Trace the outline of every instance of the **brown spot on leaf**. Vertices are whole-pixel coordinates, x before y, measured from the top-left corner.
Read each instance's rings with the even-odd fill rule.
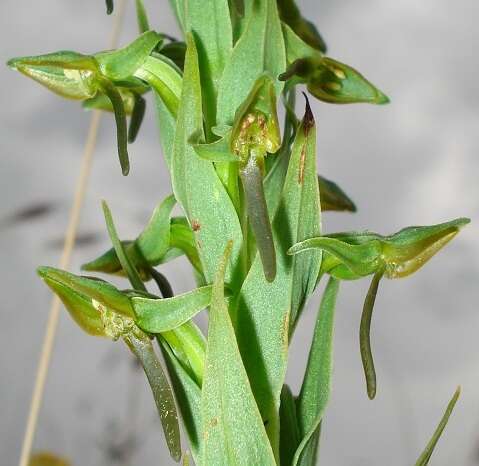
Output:
[[[304,178],[304,174],[306,155],[306,145],[303,145],[301,152],[299,167],[298,179],[298,183],[302,185]]]
[[[201,228],[201,226],[197,220],[193,220],[192,223],[192,228],[194,232],[196,232],[200,230]]]
[[[217,426],[218,422],[218,418],[216,416],[214,419],[213,417],[210,421],[210,425],[213,427]]]

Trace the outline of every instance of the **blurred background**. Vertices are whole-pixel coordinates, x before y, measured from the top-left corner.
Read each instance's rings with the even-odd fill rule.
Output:
[[[321,174],[338,182],[357,203],[357,214],[326,213],[323,218],[324,230],[370,229],[387,235],[406,225],[439,223],[463,215],[474,221],[442,252],[413,277],[381,283],[373,323],[373,342],[379,382],[377,399],[372,403],[366,396],[358,345],[359,320],[368,280],[342,284],[336,320],[334,390],[323,425],[321,460],[327,466],[411,466],[429,439],[458,383],[464,391],[430,464],[479,466],[479,248],[477,218],[479,207],[479,92],[478,87],[479,3],[475,0],[399,0],[321,0],[299,1],[305,16],[317,23],[329,46],[329,55],[355,67],[392,98],[390,106],[333,106],[311,100],[318,125],[318,161]],[[0,457],[4,466],[17,464],[51,295],[35,274],[36,265],[57,265],[90,117],[76,102],[65,101],[2,65],[0,69],[0,297]],[[171,465],[148,387],[123,345],[85,336],[63,311],[34,447],[55,451],[79,466]],[[114,120],[110,114],[103,117],[71,270],[78,273],[80,264],[104,251],[109,246],[99,202],[106,198],[112,209],[121,237],[134,238],[142,229],[156,203],[171,191],[159,147],[151,104],[138,140],[130,149],[132,169],[127,179],[121,176],[116,153]],[[67,49],[90,53],[106,48],[113,20],[105,15],[104,1],[43,0],[39,2],[1,1],[0,10],[0,59]],[[299,389],[319,299],[315,294],[292,342],[288,379],[295,390]],[[165,33],[178,34],[166,1],[145,0],[154,27]],[[194,282],[181,258],[164,267],[177,293],[193,288]],[[136,36],[133,2],[129,0],[120,44],[126,44]]]

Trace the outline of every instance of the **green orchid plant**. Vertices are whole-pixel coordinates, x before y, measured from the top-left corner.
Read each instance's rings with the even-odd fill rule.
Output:
[[[202,466],[313,466],[317,463],[322,421],[331,393],[334,314],[340,282],[372,276],[359,329],[359,346],[369,398],[374,399],[377,386],[370,335],[373,305],[381,278],[402,278],[417,271],[451,240],[470,220],[462,218],[438,225],[408,227],[388,237],[366,231],[322,234],[323,211],[356,212],[355,204],[336,183],[316,173],[316,123],[305,93],[301,119],[296,115],[296,91],[304,85],[311,96],[329,104],[387,104],[388,97],[352,67],[326,56],[326,44],[315,26],[303,17],[294,0],[170,0],[182,38],[178,40],[151,29],[143,0],[135,0],[140,36],[123,48],[91,54],[66,51],[12,59],[7,64],[61,96],[82,101],[85,108],[114,112],[117,130],[117,146],[122,174],[127,175],[130,168],[127,145],[136,139],[145,111],[145,93],[152,91],[161,137],[162,150],[171,179],[172,194],[159,203],[145,229],[134,240],[120,239],[107,203],[102,204],[112,248],[84,264],[84,272],[123,276],[129,283],[123,291],[98,277],[78,275],[51,267],[39,267],[39,276],[62,301],[69,314],[87,334],[124,342],[146,373],[172,459]],[[327,280],[318,313],[303,383],[297,395],[285,383],[290,341],[307,303],[323,278]],[[161,266],[181,255],[187,258],[198,287],[176,296]],[[415,465],[426,466],[460,393],[457,389],[430,441]],[[195,316],[206,311],[209,319],[207,337],[194,322]],[[284,123],[281,129],[277,106],[284,107]],[[114,11],[113,0],[106,0],[107,13]],[[183,215],[171,215],[176,204]]]

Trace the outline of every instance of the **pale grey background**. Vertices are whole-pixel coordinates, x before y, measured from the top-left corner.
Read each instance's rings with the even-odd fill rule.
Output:
[[[478,169],[479,98],[478,85],[479,5],[476,0],[362,0],[302,1],[305,14],[318,23],[330,47],[330,55],[358,68],[392,98],[391,106],[331,106],[313,101],[319,132],[318,160],[321,172],[339,182],[358,203],[358,214],[325,214],[324,230],[367,228],[388,234],[405,225],[435,223],[459,216],[469,216],[476,220],[479,206]],[[361,305],[368,282],[343,283],[338,306],[335,345],[334,393],[324,423],[321,457],[325,466],[411,466],[431,434],[457,384],[463,385],[463,395],[431,465],[479,465],[479,361],[478,226],[473,223],[443,252],[414,277],[381,285],[372,329],[379,381],[377,401],[368,401],[364,387],[357,338]],[[0,218],[36,201],[57,201],[57,211],[41,220],[0,229],[0,329],[0,464],[7,466],[16,465],[37,361],[51,296],[33,272],[38,264],[56,265],[61,252],[50,245],[64,231],[89,119],[76,103],[64,101],[24,78],[0,66],[0,168]],[[117,344],[84,336],[66,315],[62,315],[35,446],[65,454],[78,466],[170,464],[149,392],[141,374],[135,375],[126,349]],[[109,200],[122,235],[136,236],[157,201],[169,193],[169,184],[158,146],[151,105],[140,139],[131,149],[132,171],[128,178],[121,177],[115,150],[113,118],[104,117],[79,232],[100,234],[98,241],[76,251],[71,269],[77,272],[81,262],[101,252],[108,245],[99,204],[101,198]],[[3,0],[0,6],[0,62],[14,56],[66,49],[91,52],[105,47],[113,20],[104,14],[103,0],[44,0],[40,2]],[[292,345],[289,381],[298,388],[312,329],[318,297],[314,297]],[[157,28],[175,34],[176,28],[165,1],[146,1]],[[181,259],[166,267],[177,291],[187,290],[194,284]],[[121,43],[129,42],[136,33],[131,1]],[[110,458],[122,444],[134,445],[130,463]],[[138,433],[137,443],[128,440],[132,431]]]

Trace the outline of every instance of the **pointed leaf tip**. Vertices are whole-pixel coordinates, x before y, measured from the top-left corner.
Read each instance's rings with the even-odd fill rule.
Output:
[[[303,129],[306,136],[308,135],[310,130],[314,127],[315,123],[314,116],[312,112],[309,100],[306,94],[303,91],[303,95],[305,99],[305,113],[303,119]]]
[[[452,398],[448,404],[445,411],[443,416],[440,421],[438,426],[435,431],[431,439],[419,458],[415,464],[415,466],[427,466],[434,450],[448,422],[454,408],[461,393],[461,386],[458,386]]]

